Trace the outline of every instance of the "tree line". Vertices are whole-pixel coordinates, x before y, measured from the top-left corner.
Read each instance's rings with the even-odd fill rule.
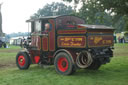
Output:
[[[78,16],[84,19],[87,25],[88,24],[92,24],[103,25],[112,26],[116,29],[115,33],[116,32],[128,31],[128,1],[126,0],[62,0],[65,2],[70,2],[68,3],[74,2],[74,6],[73,7],[71,6],[67,6],[66,4],[62,3],[54,2],[51,4],[47,4],[42,8],[39,9],[36,13],[31,16],[31,18],[34,18],[43,16],[47,16],[64,15],[73,15]],[[76,9],[78,5],[81,5],[81,7],[77,12],[76,10],[78,9]]]
[[[6,40],[9,40],[10,38],[22,36],[27,36],[31,34],[28,32],[17,32],[19,33],[15,33],[7,34],[5,36]]]

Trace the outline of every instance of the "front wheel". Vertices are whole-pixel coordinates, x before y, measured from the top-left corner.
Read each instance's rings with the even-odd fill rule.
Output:
[[[26,54],[28,53],[23,52],[19,52],[16,57],[16,64],[18,68],[22,70],[27,69],[29,68],[30,64],[30,59],[28,55]]]
[[[74,71],[75,73],[75,67],[74,69],[73,63],[71,59],[71,55],[70,57],[67,53],[63,52],[61,52],[57,54],[54,61],[55,68],[58,73],[64,75],[69,75],[73,73]]]

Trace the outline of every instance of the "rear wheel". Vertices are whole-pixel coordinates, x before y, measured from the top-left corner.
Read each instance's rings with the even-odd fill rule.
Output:
[[[70,57],[67,53],[61,52],[57,54],[54,61],[55,68],[58,73],[64,75],[69,75],[73,73],[74,71],[75,73],[75,71],[72,60],[71,59],[71,55]]]
[[[29,68],[30,64],[30,59],[28,55],[26,54],[28,53],[23,52],[19,52],[16,57],[16,64],[18,68],[22,70],[27,69]]]
[[[101,62],[97,59],[98,60],[94,60],[90,66],[85,69],[95,70],[98,70],[100,68],[101,64]]]

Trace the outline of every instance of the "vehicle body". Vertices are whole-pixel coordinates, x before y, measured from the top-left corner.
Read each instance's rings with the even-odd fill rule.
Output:
[[[6,47],[6,42],[5,37],[0,37],[0,48],[4,47],[5,49]]]
[[[68,75],[72,73],[78,68],[91,69],[95,70],[97,69],[103,64],[110,62],[110,58],[114,55],[112,50],[113,46],[113,35],[114,29],[111,27],[109,27],[101,25],[85,25],[85,24],[84,20],[78,17],[74,16],[69,16],[63,15],[65,16],[55,16],[43,17],[36,19],[31,19],[26,21],[31,23],[31,34],[29,37],[25,46],[25,50],[20,51],[17,55],[16,57],[16,61],[17,65],[20,69],[28,69],[30,64],[38,64],[40,63],[44,65],[55,65],[55,68],[57,72],[64,75]],[[45,26],[45,22],[50,24],[50,28],[49,32],[45,33],[44,31]]]

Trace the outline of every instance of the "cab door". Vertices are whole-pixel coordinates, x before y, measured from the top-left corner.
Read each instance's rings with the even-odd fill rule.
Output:
[[[48,51],[49,50],[48,47],[48,41],[49,43],[48,38],[48,34],[42,34],[42,38],[41,36],[42,40],[41,43],[42,41],[42,51]]]
[[[43,26],[42,29],[43,27],[42,35],[42,42],[41,40],[42,44],[42,50],[45,51],[55,51],[55,29],[54,20],[50,19],[46,21],[43,21],[42,24],[43,25],[45,25],[45,23],[49,23],[50,27],[50,31],[49,29],[48,33],[43,33],[43,32],[45,29],[44,28],[46,27]]]

